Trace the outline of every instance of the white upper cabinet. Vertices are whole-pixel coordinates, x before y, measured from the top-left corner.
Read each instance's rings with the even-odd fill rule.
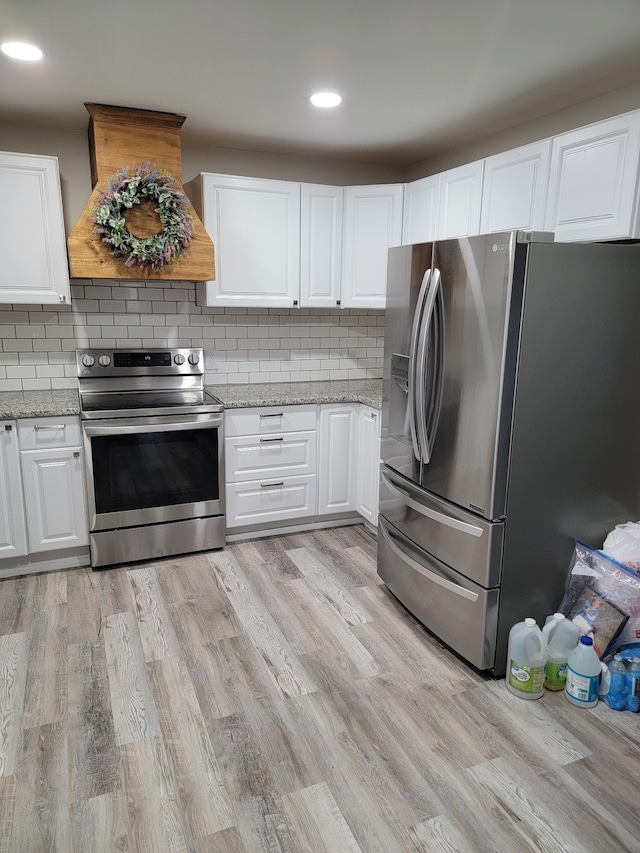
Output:
[[[297,304],[299,296],[300,254],[300,183],[205,173],[200,176],[201,185],[199,190],[203,221],[215,245],[216,280],[202,283],[197,289],[199,305],[289,307]]]
[[[69,276],[58,164],[57,157],[0,152],[0,252],[3,267],[0,279],[0,303],[41,304],[68,304],[70,300]]]
[[[486,158],[485,162],[480,229],[482,233],[499,232],[517,229],[522,230],[543,230],[545,222],[545,207],[548,183],[551,140],[547,139]]]
[[[438,236],[442,239],[474,235],[480,233],[480,218],[484,160],[470,163],[441,173],[440,206]]]
[[[387,249],[401,244],[404,185],[400,184],[376,185],[346,187],[344,191],[344,239],[343,248],[342,303],[344,307],[363,308],[385,308],[386,294]]]
[[[551,163],[545,229],[554,232],[558,241],[581,241],[623,239],[638,236],[637,209],[638,181],[638,167],[640,155],[640,112],[632,112],[557,136],[552,141]]]
[[[409,182],[405,187],[404,202],[403,231],[402,240],[403,245],[433,241],[438,237],[438,229],[441,183],[440,174]]]
[[[301,232],[300,251],[301,255],[300,278],[300,304],[304,307],[336,307],[341,305],[341,283],[343,212],[343,187],[315,184],[302,184],[301,193]]]

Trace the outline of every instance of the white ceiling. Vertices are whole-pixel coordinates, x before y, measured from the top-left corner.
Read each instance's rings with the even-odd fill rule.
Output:
[[[0,54],[0,120],[46,123],[84,131],[89,123],[84,101],[186,114],[181,139],[225,147],[323,155],[383,163],[407,164],[424,158],[444,147],[497,132],[640,79],[640,0],[172,0],[0,0],[0,41],[20,39],[36,42],[47,53],[43,63],[18,63]],[[344,103],[334,111],[317,111],[306,98],[317,89],[335,89],[343,95]]]

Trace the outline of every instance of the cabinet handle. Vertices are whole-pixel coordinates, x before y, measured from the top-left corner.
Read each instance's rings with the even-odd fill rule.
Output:
[[[80,456],[80,452],[78,451],[74,451],[73,454],[73,458],[74,458],[78,459]]]
[[[260,442],[266,443],[267,442],[279,442],[284,440],[284,436],[279,436],[281,437],[276,437],[260,438]]]
[[[278,481],[261,483],[261,488],[278,487],[285,485],[283,480],[280,481]]]
[[[67,426],[64,424],[50,424],[52,425],[46,424],[41,425],[36,423],[33,428],[37,431],[42,430],[64,430]]]
[[[377,413],[373,413],[372,411],[371,416],[372,420],[376,420],[377,418]]]
[[[336,300],[336,305],[339,306],[341,305],[341,300]]]
[[[11,431],[12,431],[12,425],[8,425],[8,424],[4,426],[6,432]]]
[[[281,413],[260,414],[260,418],[279,418],[283,417],[284,413],[280,412]]]

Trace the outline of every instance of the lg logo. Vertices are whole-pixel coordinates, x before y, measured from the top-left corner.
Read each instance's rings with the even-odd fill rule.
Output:
[[[492,248],[492,252],[496,253],[496,252],[500,251],[504,251],[506,248],[506,244],[493,244]]]

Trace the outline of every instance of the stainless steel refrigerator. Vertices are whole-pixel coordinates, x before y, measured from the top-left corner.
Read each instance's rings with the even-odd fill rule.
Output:
[[[504,675],[509,630],[515,622],[532,615],[539,623],[558,608],[576,539],[598,548],[616,523],[640,519],[640,245],[554,243],[552,235],[510,232],[389,249],[384,361],[378,572],[389,589],[432,633],[477,668]]]

